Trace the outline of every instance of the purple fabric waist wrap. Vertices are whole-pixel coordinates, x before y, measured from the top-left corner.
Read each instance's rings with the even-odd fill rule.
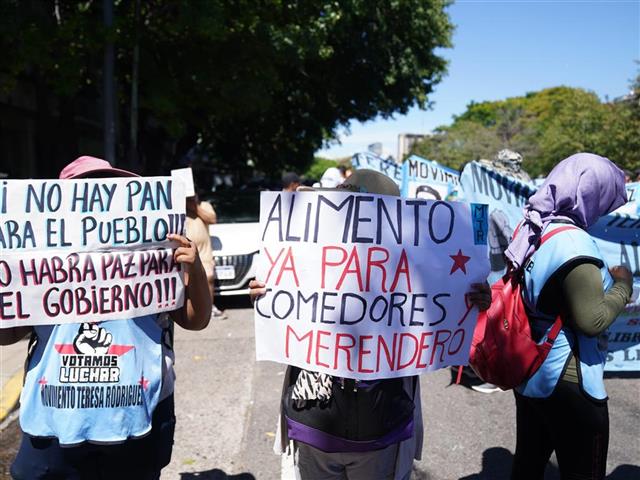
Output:
[[[376,440],[364,441],[349,440],[329,434],[290,419],[286,417],[288,433],[289,438],[301,442],[305,443],[328,453],[347,452],[367,452],[381,449],[412,437],[414,428],[413,418],[409,418],[407,422]]]

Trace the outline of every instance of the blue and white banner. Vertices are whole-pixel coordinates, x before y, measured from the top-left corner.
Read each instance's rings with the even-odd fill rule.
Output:
[[[402,189],[403,181],[403,174],[402,165],[391,160],[385,159],[369,152],[361,152],[352,156],[352,165],[354,169],[369,169],[377,171],[389,177]]]
[[[626,266],[633,273],[634,281],[632,302],[610,327],[609,346],[609,355],[605,370],[610,371],[640,371],[640,299],[638,298],[640,290],[640,253],[639,249],[640,239],[640,217],[620,212],[637,208],[633,200],[611,214],[602,218],[588,231],[595,239],[609,266],[620,265]]]
[[[615,213],[631,215],[632,216],[638,216],[640,212],[640,204],[638,203],[640,199],[640,183],[635,182],[626,184],[626,189],[628,202],[624,205],[618,209],[617,209]]]
[[[405,160],[402,166],[403,172],[402,197],[407,198],[422,198],[430,200],[442,200],[459,199],[460,175],[457,171],[441,165],[434,161],[425,159],[415,155],[412,155]]]
[[[506,176],[474,161],[467,164],[462,173],[460,179],[465,201],[473,203],[483,203],[488,205],[489,222],[488,237],[491,271],[488,282],[492,284],[504,274],[506,267],[503,254],[509,243],[515,227],[522,219],[522,211],[527,200],[535,191],[534,186]]]
[[[634,290],[633,301],[619,317],[610,328],[608,360],[605,369],[609,371],[640,371],[640,302],[637,297],[640,290],[640,218],[636,215],[637,205],[635,200],[640,184],[629,184],[627,188],[630,202],[613,213],[602,218],[589,232],[595,239],[608,265],[623,265],[630,269],[634,276]],[[488,282],[493,283],[504,273],[505,266],[503,253],[506,249],[515,227],[521,221],[523,208],[529,196],[535,192],[535,187],[506,176],[475,162],[470,162],[465,168],[461,176],[461,184],[467,202],[489,204],[489,226],[488,237],[491,272]]]
[[[354,155],[352,161],[355,168],[371,168],[389,176],[400,185],[402,196],[406,198],[451,199],[458,189],[465,202],[488,205],[488,239],[491,270],[488,280],[492,284],[504,274],[506,266],[503,254],[507,247],[516,225],[521,221],[523,208],[527,200],[538,188],[534,183],[525,183],[474,161],[467,164],[459,178],[456,172],[433,161],[414,156],[409,157],[402,166],[368,153]],[[631,183],[626,185],[629,202],[601,220],[589,232],[595,239],[609,266],[624,265],[630,269],[634,277],[634,290],[633,301],[610,328],[609,353],[606,371],[640,371],[640,256],[640,183]]]

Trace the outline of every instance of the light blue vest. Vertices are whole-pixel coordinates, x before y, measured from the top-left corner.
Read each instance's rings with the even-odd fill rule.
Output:
[[[565,326],[560,332],[548,356],[538,371],[528,380],[515,389],[522,395],[537,398],[545,398],[551,395],[561,376],[572,350],[577,350],[579,361],[578,365],[582,388],[587,394],[595,399],[604,400],[607,396],[603,380],[603,374],[607,350],[607,336],[606,332],[597,337],[591,338]],[[588,233],[580,229],[571,229],[559,233],[549,238],[532,256],[525,268],[524,283],[524,299],[528,306],[536,306],[542,290],[548,279],[561,267],[577,257],[590,257],[602,263],[601,272],[604,291],[608,290],[614,283],[605,261],[595,242]],[[541,341],[545,339],[555,319],[539,313],[531,322],[532,329],[542,337]],[[567,225],[559,224],[550,224],[544,233]]]
[[[20,423],[23,431],[31,436],[57,438],[61,445],[75,445],[87,441],[95,443],[120,443],[128,438],[142,436],[150,431],[152,414],[159,400],[162,378],[162,329],[158,324],[156,315],[150,315],[128,320],[107,321],[89,324],[73,324],[36,326],[37,343],[30,356],[21,400]]]

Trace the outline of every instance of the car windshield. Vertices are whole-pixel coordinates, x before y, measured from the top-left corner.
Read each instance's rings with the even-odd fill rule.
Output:
[[[259,221],[260,205],[260,191],[256,190],[243,190],[239,191],[229,190],[226,190],[213,193],[211,197],[206,198],[213,206],[217,215],[218,223],[250,223]]]

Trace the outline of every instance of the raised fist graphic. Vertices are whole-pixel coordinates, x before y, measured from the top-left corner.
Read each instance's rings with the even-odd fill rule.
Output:
[[[83,323],[79,329],[78,334],[74,340],[74,347],[77,353],[88,355],[106,355],[112,342],[112,335],[105,329],[98,326],[97,324]]]

